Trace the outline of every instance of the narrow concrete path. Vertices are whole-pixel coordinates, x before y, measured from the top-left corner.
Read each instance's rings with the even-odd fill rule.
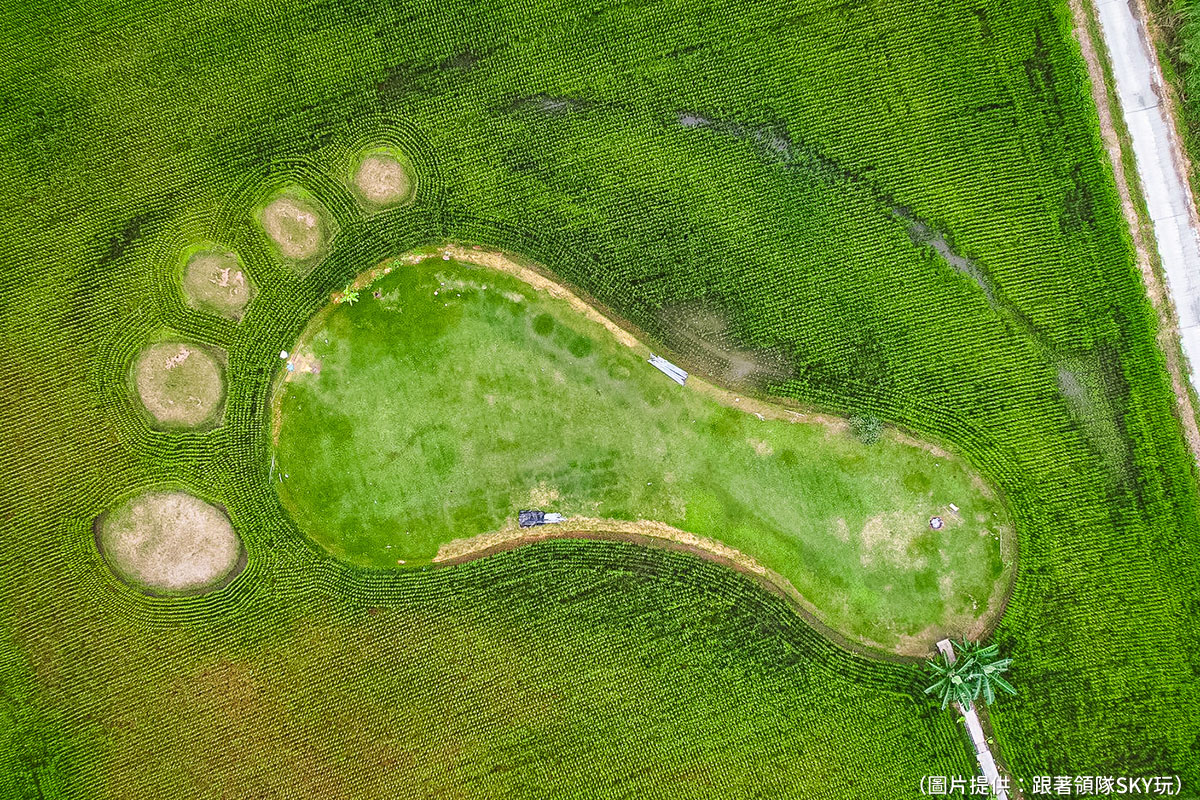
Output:
[[[1008,792],[1001,783],[998,767],[990,750],[977,713],[974,707],[965,711],[959,704],[955,703],[955,707],[963,714],[967,728],[981,771],[998,800],[1008,800]],[[949,638],[937,641],[937,647],[945,656],[949,663],[953,663],[957,658]]]
[[[1109,53],[1117,96],[1127,128],[1169,292],[1178,318],[1180,343],[1187,360],[1188,380],[1197,387],[1195,370],[1200,361],[1200,241],[1197,237],[1197,214],[1187,183],[1185,163],[1169,112],[1162,100],[1164,82],[1145,27],[1135,14],[1130,0],[1094,0],[1101,31]]]

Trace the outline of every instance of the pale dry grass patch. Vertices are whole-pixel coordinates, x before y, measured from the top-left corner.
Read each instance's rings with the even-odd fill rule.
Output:
[[[912,552],[916,540],[928,530],[928,518],[918,513],[909,511],[894,511],[871,516],[867,519],[859,534],[861,546],[861,562],[863,566],[870,566],[881,560],[891,565],[908,570],[919,570],[926,566],[927,559]]]
[[[551,504],[560,498],[560,494],[557,488],[548,484],[546,481],[541,481],[530,491],[529,503],[534,508],[542,508]]]
[[[104,517],[100,523],[97,540],[102,553],[118,575],[131,584],[158,592],[178,594],[197,592],[212,587],[231,575],[242,562],[242,549],[240,540],[227,516],[218,508],[192,495],[178,491],[147,492],[134,498]]]
[[[397,159],[387,154],[377,153],[365,157],[358,166],[353,179],[354,188],[368,204],[382,208],[399,204],[409,199],[413,190],[413,181],[406,167]]]
[[[770,443],[762,439],[750,438],[747,441],[759,457],[768,457],[774,453],[774,448]]]
[[[224,397],[223,368],[217,358],[199,345],[179,342],[161,342],[148,346],[137,359],[134,369],[134,383],[141,403],[158,424],[171,427],[177,426],[194,427],[214,419],[220,411]]]
[[[263,228],[282,256],[289,259],[300,261],[312,258],[320,253],[328,237],[327,227],[320,212],[307,202],[284,194],[272,201],[261,211],[260,220]]]
[[[182,279],[183,295],[190,306],[205,311],[211,311],[238,320],[254,294],[254,287],[244,271],[236,254],[229,251],[211,250],[196,253],[187,260]]]

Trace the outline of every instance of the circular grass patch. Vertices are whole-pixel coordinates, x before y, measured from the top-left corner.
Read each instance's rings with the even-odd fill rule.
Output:
[[[369,154],[362,159],[354,173],[353,186],[356,192],[367,205],[377,208],[391,207],[404,203],[412,197],[415,187],[410,171],[407,166],[391,154],[383,152],[375,152]]]
[[[198,344],[173,341],[165,341],[150,345],[144,349],[135,362],[133,370],[133,379],[137,395],[143,406],[159,427],[194,427],[217,422],[222,411],[225,388],[222,363],[218,356]]]
[[[153,593],[170,594],[196,594],[224,585],[238,573],[245,562],[241,541],[227,516],[221,509],[185,492],[175,491],[142,493],[102,517],[97,524],[97,542],[99,549],[118,577],[131,585]]]
[[[184,297],[190,307],[239,320],[245,308],[253,296],[255,288],[242,268],[237,254],[227,250],[213,248],[199,250],[186,257],[181,283]]]
[[[317,256],[324,244],[327,235],[320,213],[308,204],[294,197],[284,196],[269,203],[262,211],[261,221],[265,231],[281,254],[287,259],[304,260]]]

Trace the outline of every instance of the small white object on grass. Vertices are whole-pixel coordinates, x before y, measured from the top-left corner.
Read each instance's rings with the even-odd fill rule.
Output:
[[[956,513],[960,510],[958,506],[953,503],[949,503],[949,507],[952,511]]]
[[[687,372],[683,370],[659,356],[652,353],[648,362],[681,386],[685,385],[686,380],[688,376]]]
[[[284,350],[280,352],[280,358],[283,359],[287,359],[288,355],[288,351]]]

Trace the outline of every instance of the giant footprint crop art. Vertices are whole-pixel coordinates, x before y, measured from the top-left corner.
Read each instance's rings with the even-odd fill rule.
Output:
[[[935,634],[993,630],[1019,691],[990,708],[990,737],[1013,775],[1172,774],[1200,786],[1196,615],[1200,600],[1196,483],[1100,137],[1065,2],[513,3],[150,3],[119,6],[34,4],[3,10],[0,307],[0,796],[96,798],[297,797],[911,797],[925,775],[972,775],[976,760],[952,713],[925,697],[919,663]],[[558,504],[574,522],[569,537],[517,541],[510,524],[516,509]],[[471,253],[521,255],[547,283],[541,288],[468,261]],[[653,350],[699,378],[680,388],[644,362]],[[884,421],[884,438],[865,446],[843,428],[850,417]],[[421,253],[373,284],[363,272]],[[490,335],[497,386],[477,363]],[[427,327],[396,324],[410,309]]]
[[[937,639],[956,632],[984,633],[1008,590],[1001,550],[1012,550],[1006,511],[982,481],[949,453],[890,436],[867,445],[857,440],[844,423],[726,395],[677,386],[647,364],[644,349],[627,335],[582,314],[552,284],[538,290],[505,271],[435,258],[387,260],[317,316],[288,354],[273,407],[275,487],[301,529],[335,555],[360,565],[392,568],[462,560],[506,544],[553,535],[554,528],[522,533],[516,526],[518,509],[541,506],[566,515],[562,532],[633,533],[686,545],[774,581],[831,628],[875,646],[921,657]],[[463,253],[495,265],[512,263],[493,254]]]

